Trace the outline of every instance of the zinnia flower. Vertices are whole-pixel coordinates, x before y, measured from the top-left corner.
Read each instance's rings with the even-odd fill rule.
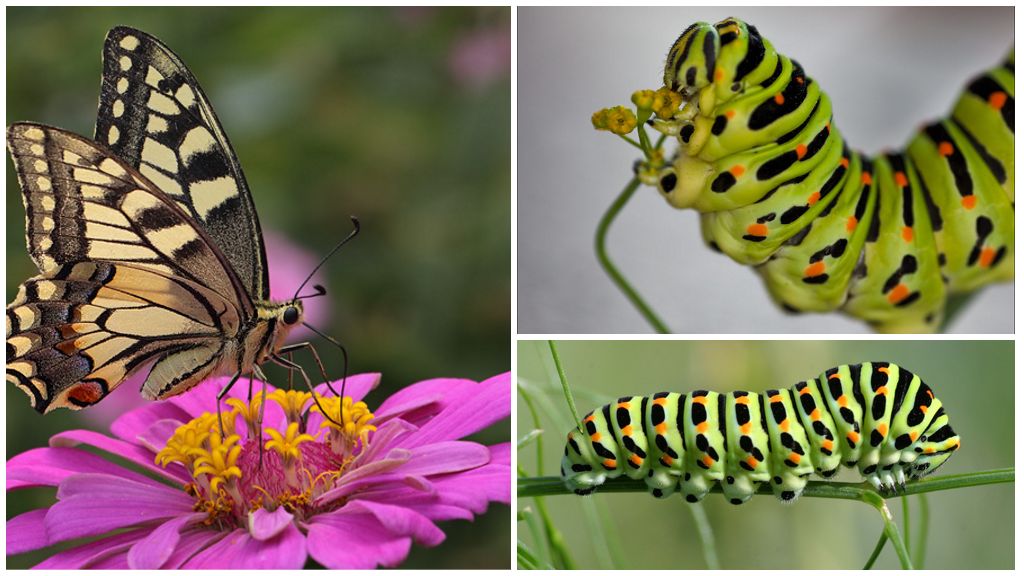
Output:
[[[254,383],[252,400],[245,400],[247,385],[235,386],[222,409],[223,433],[216,414],[216,394],[224,383],[220,378],[207,381],[190,393],[138,408],[121,416],[111,426],[113,437],[85,430],[66,431],[51,438],[50,446],[27,451],[7,461],[7,491],[40,486],[57,486],[56,504],[22,514],[7,521],[7,554],[12,555],[75,540],[75,547],[54,554],[35,568],[180,568],[184,569],[301,568],[310,559],[328,568],[369,568],[398,565],[406,558],[412,543],[435,547],[446,538],[436,522],[455,519],[471,520],[492,502],[510,503],[511,488],[510,444],[489,446],[459,440],[510,415],[510,375],[506,373],[481,382],[455,379],[435,379],[414,384],[397,392],[372,411],[361,399],[381,380],[377,373],[348,377],[343,401],[318,386],[316,399],[309,391],[268,388],[264,402],[259,381]],[[80,448],[83,444],[117,457],[117,462]]]

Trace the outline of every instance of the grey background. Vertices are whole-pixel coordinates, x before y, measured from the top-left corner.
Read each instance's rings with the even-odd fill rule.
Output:
[[[1001,61],[1013,43],[1013,8],[520,8],[518,14],[518,333],[602,333],[651,332],[650,328],[602,272],[593,253],[593,234],[602,213],[631,177],[630,168],[638,154],[617,137],[591,129],[590,113],[604,107],[628,103],[634,89],[658,87],[665,53],[684,28],[694,21],[716,22],[733,15],[755,25],[778,50],[798,60],[832,97],[836,123],[852,146],[870,153],[903,146],[922,122],[947,114],[967,79]],[[869,332],[865,324],[835,313],[789,316],[774,306],[754,271],[708,249],[700,239],[697,212],[672,209],[650,188],[641,188],[610,230],[610,255],[674,331],[702,333]],[[949,330],[964,333],[1012,333],[1013,287],[1010,283],[984,287]]]

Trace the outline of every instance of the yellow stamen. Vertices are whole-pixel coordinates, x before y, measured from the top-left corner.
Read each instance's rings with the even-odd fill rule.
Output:
[[[312,393],[305,391],[288,390],[278,389],[269,395],[269,399],[279,404],[284,411],[289,423],[295,422],[296,423],[300,422],[306,404],[312,397]]]
[[[303,442],[315,440],[313,436],[305,433],[299,434],[299,424],[296,422],[290,422],[284,435],[277,430],[269,427],[264,430],[272,438],[264,444],[266,449],[277,451],[285,462],[291,459],[297,459],[301,456],[298,447]]]

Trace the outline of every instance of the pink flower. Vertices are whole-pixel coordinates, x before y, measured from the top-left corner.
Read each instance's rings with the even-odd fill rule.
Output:
[[[489,29],[475,30],[457,39],[451,50],[448,60],[448,66],[455,79],[460,85],[478,90],[486,88],[507,75],[511,67],[511,35],[508,27],[497,26]]]
[[[307,391],[288,391],[268,386],[265,403],[257,386],[252,401],[245,401],[246,385],[234,387],[223,410],[223,437],[215,413],[215,396],[223,384],[218,378],[201,384],[192,393],[149,404],[120,416],[111,426],[113,437],[85,430],[66,431],[51,438],[50,446],[27,451],[7,461],[7,491],[40,486],[57,486],[56,504],[22,514],[7,521],[7,554],[17,554],[76,539],[76,546],[53,555],[35,567],[54,569],[92,568],[299,569],[310,559],[330,569],[398,566],[406,557],[413,542],[426,546],[438,546],[446,537],[436,522],[455,519],[471,520],[492,502],[511,502],[510,444],[485,445],[459,440],[510,415],[510,375],[506,373],[478,383],[459,379],[437,379],[416,383],[392,395],[373,411],[361,400],[380,380],[378,373],[348,377],[344,403],[318,386],[316,399]],[[78,446],[89,446],[133,464],[133,470]],[[257,430],[261,409],[263,430]]]
[[[270,297],[277,302],[291,299],[305,278],[316,266],[318,259],[310,252],[289,240],[284,234],[266,228],[263,233],[270,280]],[[99,403],[80,413],[81,417],[96,427],[105,428],[119,416],[132,409],[145,404],[139,392],[148,374],[148,368],[143,368],[128,378]],[[304,321],[323,330],[330,319],[330,297],[317,297],[303,301]],[[313,333],[303,326],[298,326],[288,334],[288,342],[293,343],[308,340],[314,337]],[[303,292],[311,293],[315,284],[326,285],[322,270],[315,274]]]

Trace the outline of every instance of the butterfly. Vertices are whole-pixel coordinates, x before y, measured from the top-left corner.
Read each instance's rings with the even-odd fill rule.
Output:
[[[241,375],[261,374],[259,365],[269,360],[297,369],[280,354],[310,344],[284,345],[285,336],[304,319],[300,296],[281,302],[271,302],[264,245],[255,207],[238,160],[210,104],[192,73],[170,49],[149,34],[127,27],[115,27],[105,39],[99,111],[93,140],[35,122],[10,125],[6,139],[19,179],[26,211],[27,246],[40,273],[24,282],[7,310],[7,380],[28,394],[32,407],[43,413],[59,408],[79,409],[98,402],[134,372],[151,367],[140,391],[145,399],[161,399],[181,393],[208,377],[230,375],[232,385]]]

